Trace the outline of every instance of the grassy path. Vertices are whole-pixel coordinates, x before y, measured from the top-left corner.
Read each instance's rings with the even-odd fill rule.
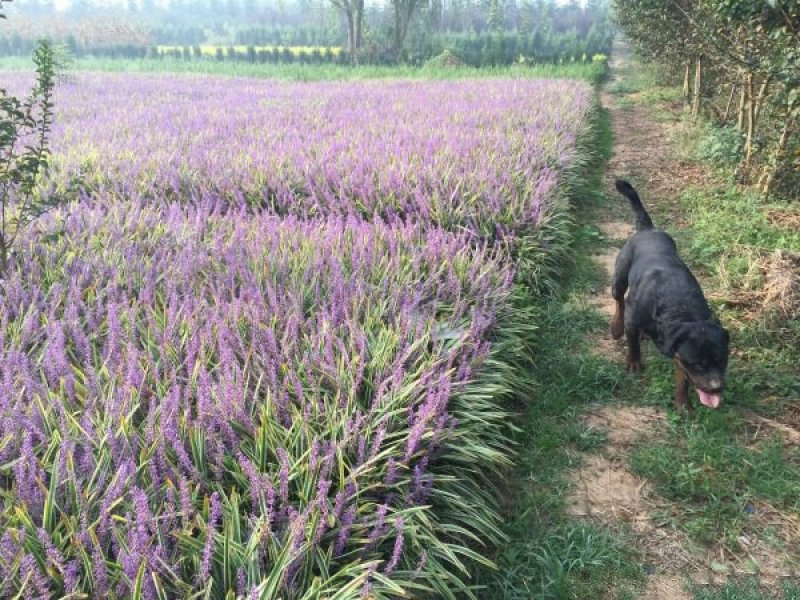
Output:
[[[541,384],[525,415],[521,457],[510,492],[514,522],[508,531],[511,541],[498,560],[502,571],[491,583],[486,598],[570,598],[721,599],[800,598],[800,433],[797,404],[800,393],[800,354],[792,342],[800,333],[798,322],[742,303],[747,276],[775,247],[797,251],[795,236],[778,221],[765,218],[778,208],[761,206],[714,175],[714,171],[689,153],[703,130],[686,122],[673,89],[655,86],[624,45],[615,47],[611,78],[603,88],[605,174],[597,178],[578,210],[574,267],[567,276],[561,296],[543,307],[537,375]],[[644,375],[633,377],[624,371],[624,346],[609,339],[608,326],[613,306],[607,286],[616,253],[632,229],[628,207],[613,189],[614,177],[627,177],[637,186],[657,225],[671,232],[732,335],[734,347],[725,404],[717,412],[698,407],[688,418],[671,410],[672,364],[646,343]],[[736,249],[753,258],[752,265],[731,262],[731,239]]]

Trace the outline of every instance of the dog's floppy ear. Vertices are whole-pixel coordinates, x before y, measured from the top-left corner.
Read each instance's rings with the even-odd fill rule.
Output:
[[[664,332],[663,333],[663,338],[664,348],[668,357],[676,354],[678,346],[690,337],[692,329],[688,324],[681,324]]]
[[[711,329],[719,331],[719,336],[727,347],[730,342],[730,335],[728,331],[722,324],[718,319],[715,318],[709,321]]]

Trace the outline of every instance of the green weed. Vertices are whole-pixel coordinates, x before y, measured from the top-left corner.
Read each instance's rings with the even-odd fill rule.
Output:
[[[606,90],[610,93],[621,95],[625,95],[637,93],[641,88],[636,83],[631,81],[627,78],[620,78],[614,80],[606,86]]]
[[[507,600],[586,598],[597,597],[608,590],[620,577],[635,578],[639,576],[639,569],[630,565],[630,552],[619,538],[590,523],[574,522],[555,527],[544,537],[531,536],[530,541],[512,547],[504,556],[503,575],[497,581],[491,597]]]
[[[744,146],[744,134],[734,126],[720,127],[708,124],[698,138],[698,144],[696,150],[697,159],[711,163],[715,167],[728,170],[734,169],[741,159]]]
[[[566,427],[566,439],[580,451],[583,452],[595,451],[606,445],[608,441],[608,435],[606,431],[587,425],[580,421],[576,422]]]
[[[591,403],[610,401],[619,385],[628,376],[617,365],[592,354],[586,344],[587,338],[605,323],[597,314],[565,297],[556,299],[547,305],[540,317],[542,324],[538,339],[539,355],[535,376],[539,386],[521,422],[526,423],[520,438],[524,440],[513,477],[516,513],[507,530],[511,541],[497,560],[500,574],[491,584],[492,598],[547,598],[594,597],[618,580],[634,579],[639,575],[634,557],[619,534],[570,520],[564,516],[564,495],[568,487],[564,472],[577,464],[567,448],[574,446],[582,450],[594,450],[605,443],[605,433],[576,424],[581,407]]]
[[[800,248],[800,231],[770,222],[768,215],[770,210],[781,210],[782,204],[766,205],[754,194],[731,185],[717,189],[691,189],[682,196],[681,203],[690,219],[692,232],[689,259],[719,276],[719,266],[729,253],[752,258],[779,248],[797,252]],[[740,265],[736,273],[740,277],[746,273],[746,268]],[[742,282],[737,280],[727,283],[732,287],[742,287]],[[736,267],[736,263],[724,263],[724,266]]]

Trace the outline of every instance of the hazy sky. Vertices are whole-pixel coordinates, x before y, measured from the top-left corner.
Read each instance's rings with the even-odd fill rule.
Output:
[[[95,4],[105,4],[109,6],[118,6],[122,7],[126,4],[126,0],[103,0],[103,2],[95,2]],[[58,10],[63,10],[69,7],[70,0],[54,0],[55,5]],[[385,0],[365,0],[367,5],[374,4],[384,4]],[[565,4],[570,0],[555,0],[557,4]],[[586,0],[579,0],[579,4],[584,5]],[[264,4],[268,4],[270,0],[263,1],[261,2]],[[24,0],[18,0],[19,4],[24,4]],[[159,0],[155,0],[156,4],[163,4]],[[277,0],[271,0],[272,1],[277,4]]]

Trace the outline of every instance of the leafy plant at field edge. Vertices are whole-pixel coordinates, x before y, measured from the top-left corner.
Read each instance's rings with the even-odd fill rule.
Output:
[[[5,273],[11,251],[19,233],[34,219],[53,207],[59,199],[57,195],[37,196],[35,188],[40,175],[47,168],[49,153],[49,136],[53,118],[53,92],[56,78],[55,55],[53,46],[47,40],[41,40],[34,52],[33,57],[37,78],[29,97],[22,101],[0,88],[0,277]],[[25,144],[20,151],[20,144]]]

